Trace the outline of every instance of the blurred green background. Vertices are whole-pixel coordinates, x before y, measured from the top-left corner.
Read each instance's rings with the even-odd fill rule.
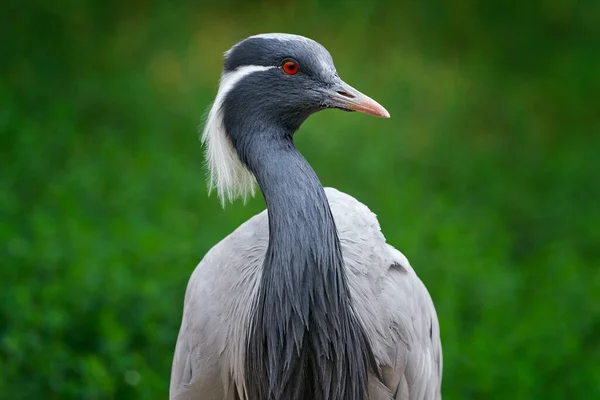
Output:
[[[0,125],[1,139],[0,244],[0,399],[165,399],[187,277],[208,249],[265,205],[260,195],[244,207],[240,202],[222,209],[214,195],[208,198],[198,128],[216,92],[223,52],[238,40],[260,32],[292,32],[312,37],[330,49],[341,77],[385,105],[393,117],[389,121],[331,110],[310,117],[297,136],[297,143],[326,186],[334,186],[366,203],[378,216],[388,241],[405,253],[428,288],[438,309],[444,348],[444,398],[449,399],[600,399],[600,3],[596,1],[498,2],[469,0],[413,2],[253,1],[57,1],[4,1],[0,29]]]

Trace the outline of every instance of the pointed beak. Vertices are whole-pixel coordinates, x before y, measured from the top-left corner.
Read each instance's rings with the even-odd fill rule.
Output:
[[[388,118],[390,117],[389,112],[382,106],[374,100],[360,92],[341,80],[339,80],[328,90],[327,95],[328,95],[327,104],[329,107],[333,107],[348,111],[354,111],[379,117]]]

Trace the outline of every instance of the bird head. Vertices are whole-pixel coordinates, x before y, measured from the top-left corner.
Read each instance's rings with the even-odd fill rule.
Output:
[[[246,141],[253,133],[266,131],[270,127],[277,126],[279,134],[291,137],[309,115],[324,109],[332,108],[363,113],[389,119],[389,114],[381,105],[343,81],[338,75],[331,56],[323,46],[312,40],[301,36],[288,34],[263,34],[250,37],[236,44],[225,53],[223,70],[217,96],[209,113],[202,140],[207,149],[207,161],[210,173],[210,188],[217,188],[223,204],[226,198],[233,200],[238,197],[245,197],[249,193],[253,195],[254,181],[252,174],[247,170],[239,155],[240,142]]]
[[[322,45],[305,37],[287,34],[263,34],[243,40],[226,52],[221,85],[230,87],[223,104],[225,114],[241,115],[240,109],[250,109],[260,118],[271,119],[289,126],[295,131],[310,114],[326,108],[336,108],[348,111],[356,111],[381,117],[389,117],[389,113],[380,105],[341,80],[336,71],[331,55]],[[235,85],[228,85],[230,81],[235,81]]]

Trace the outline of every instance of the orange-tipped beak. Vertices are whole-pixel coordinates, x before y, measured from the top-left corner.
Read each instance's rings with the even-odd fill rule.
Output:
[[[389,112],[382,106],[374,100],[360,92],[344,82],[340,80],[339,84],[335,85],[330,94],[331,105],[334,107],[349,111],[354,111],[379,117],[390,118]]]

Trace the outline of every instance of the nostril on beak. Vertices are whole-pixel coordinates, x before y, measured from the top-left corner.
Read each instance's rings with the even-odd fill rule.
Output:
[[[342,91],[337,91],[337,93],[344,97],[352,99],[356,98],[355,97],[355,96],[346,92]]]

